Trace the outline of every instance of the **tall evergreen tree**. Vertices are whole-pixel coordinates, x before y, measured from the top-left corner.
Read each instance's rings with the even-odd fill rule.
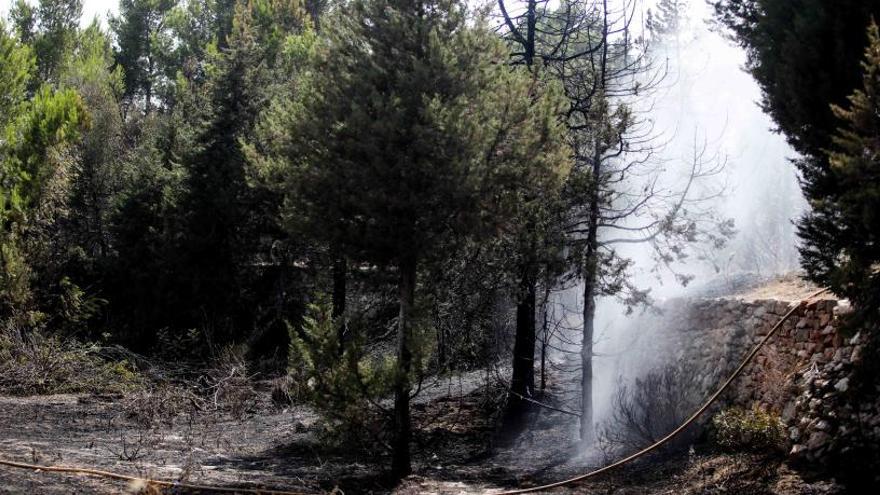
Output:
[[[807,249],[803,251],[804,263],[809,269],[810,276],[828,282],[836,292],[850,299],[865,318],[876,321],[880,303],[880,274],[877,267],[880,262],[880,245],[877,240],[880,229],[880,32],[873,21],[868,30],[868,45],[864,54],[862,88],[851,94],[847,107],[833,106],[832,110],[842,123],[833,140],[834,144],[828,155],[831,177],[835,184],[835,192],[814,203],[815,217],[823,219],[821,223],[806,223],[801,232],[808,238],[820,241],[826,252]]]
[[[841,189],[843,185],[830,162],[826,150],[833,149],[836,130],[840,123],[831,105],[845,105],[847,96],[863,82],[859,80],[861,56],[869,40],[861,26],[867,26],[872,18],[880,17],[880,0],[841,0],[832,4],[822,0],[720,0],[714,2],[716,18],[747,51],[747,68],[761,87],[763,107],[800,156],[793,160],[801,175],[801,187],[812,208],[798,221],[798,232],[803,241],[800,247],[802,265],[809,279],[819,284],[832,287],[840,295],[854,294],[844,280],[850,276],[863,281],[871,277],[870,273],[855,274],[856,267],[866,268],[858,262],[847,264],[848,277],[838,267],[842,249],[860,251],[860,243],[853,238],[841,235],[842,226],[836,207],[827,207],[849,192]],[[858,300],[873,300],[880,295],[862,295]],[[869,315],[873,309],[863,307],[862,315]],[[841,242],[853,242],[845,246]]]
[[[25,0],[17,0],[10,9],[9,15],[16,34],[21,42],[25,44],[31,44],[35,35],[35,31],[37,22],[37,10]]]
[[[52,221],[54,201],[64,194],[63,183],[69,165],[68,152],[85,122],[82,101],[73,90],[54,91],[45,84],[30,98],[27,89],[32,82],[35,66],[30,50],[10,37],[4,24],[0,23],[0,89],[4,97],[0,100],[3,112],[0,116],[0,249],[0,316],[20,315],[32,312],[31,267],[43,242],[32,242],[41,225]],[[37,322],[29,317],[28,324]]]
[[[647,29],[653,38],[659,39],[669,35],[677,37],[683,23],[686,19],[688,6],[688,0],[660,0],[656,7],[656,11],[648,9],[645,24]]]
[[[507,53],[487,28],[483,19],[469,20],[462,4],[454,1],[354,1],[344,15],[326,24],[330,44],[322,54],[312,86],[316,91],[303,100],[302,114],[289,133],[296,137],[287,155],[294,167],[291,214],[304,216],[330,242],[338,243],[351,258],[394,268],[398,274],[397,345],[392,472],[399,477],[409,473],[410,412],[411,384],[417,367],[413,357],[414,319],[418,271],[447,237],[454,236],[487,236],[503,224],[514,209],[528,206],[536,191],[556,187],[566,171],[567,155],[558,119],[559,101],[538,79],[503,65]]]
[[[204,86],[193,87],[194,91],[203,92],[209,106],[202,115],[203,125],[198,131],[195,151],[184,158],[188,178],[186,195],[182,199],[184,228],[180,238],[182,259],[186,282],[191,291],[185,299],[200,315],[207,316],[210,323],[230,336],[232,331],[241,332],[251,311],[244,299],[255,271],[254,256],[267,225],[266,211],[260,201],[259,192],[252,189],[248,181],[248,163],[242,147],[243,142],[252,141],[258,116],[268,106],[278,75],[283,84],[282,51],[286,39],[303,30],[306,14],[298,0],[252,0],[238,6],[226,47],[216,55]]]
[[[66,62],[66,57],[74,50],[82,11],[82,0],[40,0],[37,7],[38,28],[33,44],[37,60],[40,81],[56,83],[61,69]]]
[[[169,53],[173,44],[168,28],[167,17],[169,13],[177,4],[179,0],[121,0],[119,6],[119,14],[111,18],[109,23],[114,34],[117,46],[116,59],[124,74],[125,96],[141,105],[146,113],[150,112],[175,76],[174,69],[168,62]]]
[[[113,52],[108,38],[96,20],[79,35],[77,46],[60,78],[61,86],[75,89],[82,99],[91,124],[82,134],[71,175],[69,227],[72,246],[68,251],[77,253],[77,257],[70,262],[71,268],[83,277],[94,278],[98,268],[111,254],[113,243],[110,226],[110,218],[115,208],[122,185],[123,165],[128,150],[123,131],[125,125],[120,105],[124,92],[123,74],[121,68],[114,66]]]

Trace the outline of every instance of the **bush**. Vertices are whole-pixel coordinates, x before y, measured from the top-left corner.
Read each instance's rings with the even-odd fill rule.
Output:
[[[712,436],[715,442],[724,449],[736,451],[755,451],[780,450],[784,447],[785,429],[779,416],[756,408],[748,410],[740,408],[731,408],[720,412],[712,418]]]
[[[0,330],[0,394],[27,395],[88,392],[93,393],[120,393],[138,388],[144,381],[128,360],[110,360],[100,355],[101,347],[72,341],[65,341],[53,336],[47,336],[36,330],[24,336],[7,322]]]
[[[597,434],[598,447],[609,459],[634,452],[654,443],[683,423],[696,409],[705,395],[697,374],[673,365],[668,365],[652,371],[628,384],[621,377],[616,394],[613,399],[610,417],[599,428]],[[678,449],[686,446],[693,441],[699,427],[693,426],[664,446],[665,448]]]
[[[350,336],[340,347],[338,336],[338,326],[340,322],[332,317],[332,305],[323,298],[318,298],[317,302],[309,305],[301,327],[290,326],[289,376],[286,381],[290,396],[304,399],[319,411],[325,421],[325,429],[331,440],[347,441],[354,440],[364,440],[368,445],[383,444],[382,431],[382,414],[389,412],[380,405],[380,400],[389,395],[393,381],[394,366],[392,361],[379,357],[371,358],[364,352],[362,338],[357,335]],[[272,394],[282,399],[278,390]]]

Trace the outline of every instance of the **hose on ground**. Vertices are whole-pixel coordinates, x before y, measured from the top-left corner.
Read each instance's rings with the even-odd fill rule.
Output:
[[[831,289],[825,288],[811,294],[792,307],[770,330],[767,334],[746,356],[742,362],[716,392],[680,426],[653,444],[639,451],[613,463],[593,471],[564,480],[539,486],[499,492],[493,492],[493,495],[514,495],[544,491],[568,485],[591,478],[637,459],[659,448],[679,434],[696,421],[705,411],[709,409],[754,358],[760,350],[776,333],[781,326],[798,310],[811,300],[829,291]]]

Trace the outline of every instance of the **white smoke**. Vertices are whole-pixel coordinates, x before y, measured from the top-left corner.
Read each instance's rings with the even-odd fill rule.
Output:
[[[638,287],[651,290],[651,297],[658,299],[693,294],[707,284],[721,285],[744,273],[765,277],[797,269],[797,240],[792,223],[806,208],[790,158],[796,155],[781,136],[773,131],[773,123],[760,107],[760,89],[744,68],[746,57],[744,51],[709,28],[710,8],[703,0],[690,0],[688,13],[680,32],[652,50],[655,61],[669,64],[666,77],[647,103],[640,103],[657,136],[657,163],[662,164],[665,187],[676,190],[675,181],[684,180],[695,148],[706,147],[706,154],[726,162],[725,172],[704,187],[714,190],[723,185],[725,193],[712,204],[720,217],[733,219],[738,232],[725,249],[701,249],[674,268],[676,272],[695,275],[689,287],[683,287],[668,269],[658,270],[649,245],[627,244],[617,252],[633,261],[633,280]],[[631,380],[645,371],[639,360],[631,358],[635,349],[662,337],[662,329],[644,325],[644,318],[636,326],[624,307],[611,297],[597,301],[593,404],[597,423],[606,419],[620,379]],[[583,287],[575,287],[558,296],[555,302],[566,307],[555,311],[569,315],[565,326],[579,328]],[[581,340],[576,330],[566,333],[566,341]],[[658,317],[654,321],[661,326],[664,320]]]

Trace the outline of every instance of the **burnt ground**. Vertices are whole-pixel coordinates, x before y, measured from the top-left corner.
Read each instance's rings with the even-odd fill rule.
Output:
[[[322,438],[317,415],[305,407],[279,408],[271,403],[269,386],[257,387],[258,394],[243,412],[178,414],[158,421],[145,421],[140,412],[161,406],[162,395],[150,396],[140,402],[122,396],[60,395],[29,397],[0,397],[0,454],[1,458],[39,464],[84,466],[151,478],[228,487],[271,488],[319,494],[337,489],[345,493],[449,494],[489,493],[500,488],[534,486],[584,472],[602,462],[601,456],[576,457],[574,418],[546,410],[535,417],[529,432],[513,443],[494,443],[494,421],[502,393],[485,374],[476,373],[428,383],[414,407],[416,474],[395,487],[387,483],[383,471],[389,459],[352,445],[331,448]],[[807,482],[777,459],[745,454],[731,455],[700,451],[631,466],[589,483],[563,489],[560,493],[645,494],[769,494],[784,495],[838,493],[830,482]],[[0,466],[0,493],[107,494],[129,491],[125,484],[92,477],[29,471]],[[547,402],[558,402],[552,387]]]

